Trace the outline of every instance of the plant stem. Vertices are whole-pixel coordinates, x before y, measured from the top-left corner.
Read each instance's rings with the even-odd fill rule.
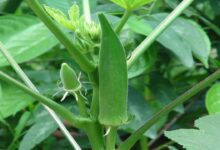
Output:
[[[91,116],[94,120],[98,120],[99,108],[99,92],[98,77],[98,72],[97,70],[94,72],[89,74],[89,78],[92,83],[93,87],[93,96],[91,105],[91,109],[90,110]]]
[[[141,150],[148,150],[148,141],[147,137],[143,136],[140,138],[140,146]]]
[[[106,150],[115,150],[115,145],[117,133],[117,127],[110,127],[110,131],[108,135],[106,137]]]
[[[90,7],[89,0],[83,0],[83,7],[84,15],[86,22],[90,23],[92,19],[91,20],[91,16]]]
[[[167,16],[149,35],[137,48],[133,51],[131,56],[127,63],[128,63],[128,68],[130,68],[139,57],[149,48],[158,37],[160,35],[161,35],[164,30],[181,14],[193,1],[194,0],[183,0],[176,8],[176,9]]]
[[[103,150],[105,149],[103,136],[102,127],[97,121],[93,121],[95,122],[86,125],[85,129],[86,133],[88,136],[92,149],[93,150]]]
[[[13,58],[11,55],[1,42],[0,40],[0,49],[2,53],[11,65],[12,67],[19,76],[23,81],[26,85],[34,91],[38,93],[40,93],[39,92],[32,82],[30,80],[17,63]],[[60,129],[63,133],[70,143],[76,150],[80,150],[81,149],[80,147],[75,140],[71,135],[69,131],[67,130],[65,126],[60,119],[56,114],[55,112],[45,105],[42,106],[48,111],[51,116],[55,121],[58,125]]]
[[[128,10],[126,10],[123,16],[120,21],[115,30],[116,33],[119,34],[123,27],[126,23],[130,16],[132,11]]]
[[[83,71],[88,72],[92,72],[94,69],[95,71],[96,66],[85,57],[86,56],[82,54],[72,42],[61,30],[58,25],[54,23],[54,22],[41,6],[39,2],[36,0],[28,0],[28,2],[30,6],[37,15],[45,24],[50,30],[57,38],[66,48],[70,54],[74,59],[80,66]]]
[[[120,145],[119,150],[126,150],[130,149],[143,134],[153,125],[159,120],[175,108],[179,105],[183,103],[191,98],[202,90],[209,86],[210,84],[220,78],[220,70],[219,70],[214,73],[187,91],[179,97],[169,104],[165,106],[162,110],[157,113],[148,121],[141,127],[136,131],[127,139]]]
[[[83,117],[88,117],[88,113],[86,107],[85,100],[83,96],[82,96],[80,92],[75,93],[77,94],[78,98],[77,103],[80,111],[80,115]]]
[[[83,128],[87,123],[91,123],[91,120],[87,118],[77,117],[75,116],[69,111],[64,107],[61,105],[60,105],[52,100],[44,96],[39,94],[40,93],[35,92],[27,87],[21,83],[12,78],[1,71],[0,72],[0,79],[8,83],[13,85],[24,92],[40,102],[46,105],[52,109],[58,114],[64,118],[66,120],[72,125],[78,128]]]

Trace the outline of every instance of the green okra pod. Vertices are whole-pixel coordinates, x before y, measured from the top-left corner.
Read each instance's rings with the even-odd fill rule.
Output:
[[[128,83],[126,59],[125,51],[119,39],[107,20],[103,14],[99,14],[99,18],[102,30],[101,47],[99,59],[99,74],[100,92],[99,96],[100,102],[99,101],[100,106],[99,111],[100,111],[99,115],[99,119],[100,123],[109,126],[117,126],[123,124],[127,121],[127,105]]]

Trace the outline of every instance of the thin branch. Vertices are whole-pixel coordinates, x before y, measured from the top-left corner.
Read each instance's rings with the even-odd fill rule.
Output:
[[[118,35],[128,20],[130,16],[132,11],[128,10],[126,10],[120,21],[115,30],[115,31]]]

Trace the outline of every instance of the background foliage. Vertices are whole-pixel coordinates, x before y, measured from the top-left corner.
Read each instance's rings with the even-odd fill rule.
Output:
[[[133,119],[127,124],[120,129],[121,140],[133,132],[164,106],[172,101],[179,95],[213,72],[220,67],[220,43],[219,39],[220,33],[220,0],[197,0],[165,31],[149,49],[128,72],[129,79],[129,96],[128,109]],[[17,61],[42,93],[60,103],[63,93],[56,94],[59,90],[59,70],[62,62],[67,62],[79,73],[79,68],[76,64],[68,55],[65,49],[39,19],[33,13],[25,1],[1,0],[0,5],[0,41],[2,41]],[[58,129],[56,125],[47,112],[37,103],[33,102],[33,99],[14,87],[1,82],[0,87],[0,149],[5,149],[9,146],[23,150],[34,149],[71,149],[67,142]],[[181,128],[192,128],[194,120],[208,114],[205,105],[205,90],[198,95],[193,97],[193,101],[178,107],[172,112],[162,119],[147,132],[145,134],[149,142],[149,149],[170,148],[182,149],[178,144],[174,144],[168,139],[163,136],[163,131]],[[120,35],[121,40],[126,49],[127,56],[128,58],[131,52],[167,15],[181,1],[177,0],[156,0],[154,4],[149,4],[135,11],[135,14],[131,17]],[[123,12],[122,8],[107,0],[91,0],[91,8],[93,15],[93,19],[97,21],[97,13],[102,12],[108,14],[108,18],[113,26],[117,23]],[[58,9],[67,14],[67,11],[74,2],[74,0],[40,0],[41,3]],[[81,131],[70,127],[71,132],[83,148],[89,149],[88,139]],[[8,73],[16,78],[15,74],[0,53],[0,69]],[[72,111],[78,114],[73,97],[68,97],[62,104]],[[182,140],[196,130],[188,130],[187,134],[179,138],[179,143],[184,145],[186,141]],[[91,97],[91,85],[84,85],[88,92],[87,96],[90,101]],[[177,134],[172,134],[168,132],[167,135],[170,139],[176,139]],[[77,4],[81,7],[81,0],[76,0]],[[86,76],[83,74],[82,79],[87,80]],[[195,125],[201,129],[204,129],[198,125],[199,121]],[[138,143],[134,149],[140,149]],[[211,117],[208,122],[212,121]]]

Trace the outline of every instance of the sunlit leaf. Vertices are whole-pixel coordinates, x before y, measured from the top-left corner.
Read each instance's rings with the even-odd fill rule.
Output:
[[[219,128],[220,120],[220,115],[218,112],[218,114],[207,116],[201,118],[195,121],[195,127],[198,129],[181,129],[173,131],[169,131],[165,132],[165,135],[172,140],[183,146],[183,148],[187,149],[188,150],[219,150],[220,144],[219,140],[220,138],[220,132]]]
[[[50,50],[56,45],[59,43],[56,39],[50,32],[45,25],[39,21],[36,17],[26,16],[17,16],[7,15],[9,16],[4,16],[0,17],[0,39],[5,46],[9,51],[18,63],[20,63],[28,61],[41,55]],[[10,65],[0,52],[0,67]]]
[[[215,113],[220,112],[220,83],[216,83],[218,84],[213,85],[209,90],[206,96],[206,107],[209,113],[211,114]]]

